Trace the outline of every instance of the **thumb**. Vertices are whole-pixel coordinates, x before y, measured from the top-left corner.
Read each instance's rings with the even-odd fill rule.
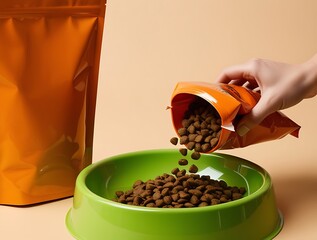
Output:
[[[251,112],[242,117],[239,122],[237,126],[237,133],[238,135],[243,136],[249,131],[264,120],[264,118],[275,111],[273,106],[271,105],[272,103],[271,99],[267,99],[263,96],[262,96],[259,101],[254,107],[251,111]]]

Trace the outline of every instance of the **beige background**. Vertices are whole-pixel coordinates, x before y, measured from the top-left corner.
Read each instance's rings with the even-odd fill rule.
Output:
[[[94,161],[113,155],[131,151],[158,148],[170,148],[169,139],[175,135],[171,123],[170,112],[165,110],[175,85],[179,81],[212,81],[225,66],[243,62],[251,58],[258,57],[293,63],[301,63],[317,52],[317,0],[268,0],[264,1],[246,0],[196,0],[109,0],[108,3],[101,64],[95,136]],[[222,152],[245,158],[262,166],[271,174],[279,206],[285,218],[285,226],[276,239],[296,240],[301,239],[317,239],[317,196],[316,123],[316,98],[305,101],[283,112],[302,127],[299,140],[289,136],[280,140]],[[64,225],[65,215],[72,203],[72,198],[34,207],[19,208],[0,206],[0,239],[64,240],[71,239]]]

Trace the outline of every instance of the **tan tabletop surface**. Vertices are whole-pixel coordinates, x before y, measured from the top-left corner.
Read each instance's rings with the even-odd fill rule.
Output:
[[[95,135],[94,162],[109,156],[131,151],[172,147],[168,140],[175,135],[171,123],[170,112],[165,109],[169,104],[171,94],[176,83],[180,81],[213,81],[222,68],[229,65],[243,62],[251,58],[258,57],[293,63],[299,63],[306,60],[317,51],[317,0],[268,0],[264,1],[244,0],[228,0],[224,1],[214,0],[159,0],[109,0],[108,4],[102,54],[96,118]],[[275,189],[278,206],[283,214],[285,222],[283,229],[275,239],[282,240],[310,240],[317,239],[317,189],[316,98],[305,100],[296,106],[283,112],[302,127],[299,139],[289,136],[279,140],[255,145],[246,148],[220,151],[250,160],[265,168],[271,175]],[[65,227],[65,215],[72,204],[72,198],[36,206],[19,208],[0,206],[0,239],[7,240],[25,239],[40,240],[63,240],[72,239]]]

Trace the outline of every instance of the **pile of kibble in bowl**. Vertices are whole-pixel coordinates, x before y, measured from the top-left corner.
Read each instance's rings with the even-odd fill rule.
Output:
[[[221,118],[215,109],[207,102],[201,98],[197,97],[189,106],[183,117],[182,123],[182,127],[178,129],[179,137],[174,137],[169,140],[174,145],[180,144],[186,146],[179,149],[181,156],[178,162],[179,166],[171,170],[171,173],[165,173],[152,179],[146,181],[136,180],[131,189],[124,191],[115,191],[116,196],[113,200],[120,203],[138,206],[164,208],[188,208],[215,205],[232,201],[242,198],[246,191],[245,187],[229,186],[225,181],[212,179],[207,175],[201,175],[197,174],[199,168],[194,164],[190,165],[188,171],[179,168],[189,165],[189,161],[185,158],[191,150],[191,161],[199,160],[201,153],[209,152],[218,142],[221,131]]]

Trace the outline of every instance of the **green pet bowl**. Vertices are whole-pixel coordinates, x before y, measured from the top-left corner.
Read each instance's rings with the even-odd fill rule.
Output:
[[[221,240],[235,239],[254,240],[273,239],[282,228],[283,222],[276,205],[272,182],[268,173],[261,167],[249,161],[226,154],[205,154],[197,161],[192,160],[188,157],[189,163],[197,165],[202,175],[209,175],[214,179],[221,179],[231,186],[245,187],[247,191],[244,197],[238,200],[211,206],[190,208],[154,208],[135,206],[118,203],[111,200],[115,197],[115,191],[131,189],[133,183],[139,179],[145,181],[170,172],[173,168],[178,167],[178,160],[182,157],[177,150],[148,150],[114,156],[90,165],[81,172],[77,179],[72,209],[67,213],[66,222],[68,230],[76,239],[85,240],[175,240],[208,240],[212,239]]]

